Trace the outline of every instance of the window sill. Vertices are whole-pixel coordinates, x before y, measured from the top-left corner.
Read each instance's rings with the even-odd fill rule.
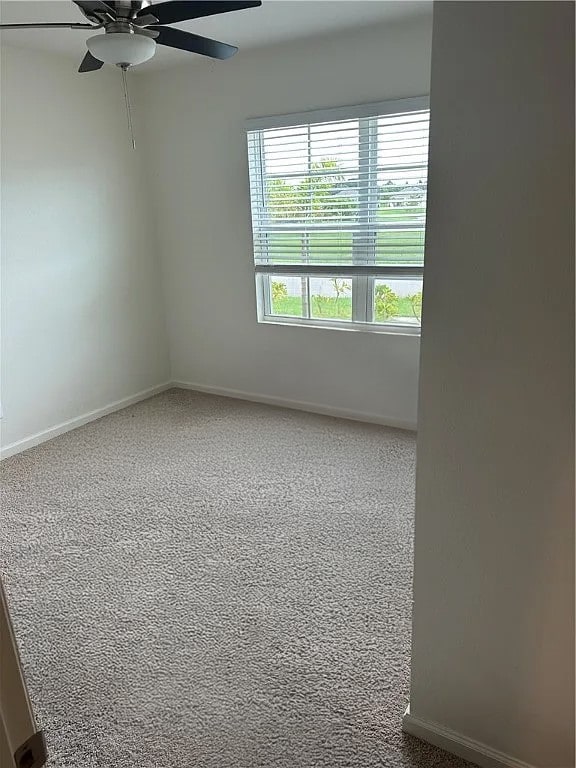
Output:
[[[394,325],[377,324],[357,322],[358,323],[333,321],[316,321],[306,318],[286,318],[266,315],[257,319],[259,324],[307,328],[376,334],[382,334],[415,338],[420,340],[420,334],[421,330],[420,326]]]

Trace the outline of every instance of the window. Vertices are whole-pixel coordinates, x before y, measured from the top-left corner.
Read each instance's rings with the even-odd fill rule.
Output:
[[[259,321],[419,333],[421,308],[426,199],[429,113],[427,99],[419,98],[289,116],[255,119],[247,123],[255,270]]]

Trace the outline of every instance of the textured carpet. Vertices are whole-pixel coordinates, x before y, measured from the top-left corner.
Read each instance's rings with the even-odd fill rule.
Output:
[[[47,737],[53,768],[257,768],[324,768],[388,766],[462,768],[466,763],[400,733],[401,716],[408,700],[415,439],[410,433],[173,389],[1,463],[2,568],[34,706]]]

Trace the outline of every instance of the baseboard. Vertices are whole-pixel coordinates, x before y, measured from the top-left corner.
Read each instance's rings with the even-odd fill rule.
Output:
[[[485,744],[478,742],[439,724],[427,721],[411,714],[409,705],[402,721],[402,730],[409,734],[443,749],[483,768],[537,768],[532,765],[494,749]]]
[[[292,409],[392,427],[412,431],[416,431],[416,424],[367,412],[344,409],[307,402],[282,398],[232,389],[180,381],[171,381],[147,389],[75,418],[62,423],[26,438],[4,446],[0,450],[0,459],[8,458],[97,419],[141,401],[171,388],[185,389]]]
[[[172,382],[166,382],[139,392],[133,395],[114,402],[108,405],[62,423],[26,438],[2,447],[0,451],[0,459],[4,459],[24,451],[90,422],[139,402],[173,387]]]
[[[278,397],[221,387],[181,381],[172,381],[172,387],[185,389],[232,398],[308,412],[386,426],[411,431],[416,431],[416,423],[397,419],[372,413],[322,405],[320,404]]]

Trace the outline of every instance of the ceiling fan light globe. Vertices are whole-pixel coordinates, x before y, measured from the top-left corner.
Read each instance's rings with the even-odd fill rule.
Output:
[[[137,34],[119,32],[95,35],[87,40],[87,48],[93,56],[106,64],[135,66],[149,60],[155,54],[156,46],[154,39]]]

